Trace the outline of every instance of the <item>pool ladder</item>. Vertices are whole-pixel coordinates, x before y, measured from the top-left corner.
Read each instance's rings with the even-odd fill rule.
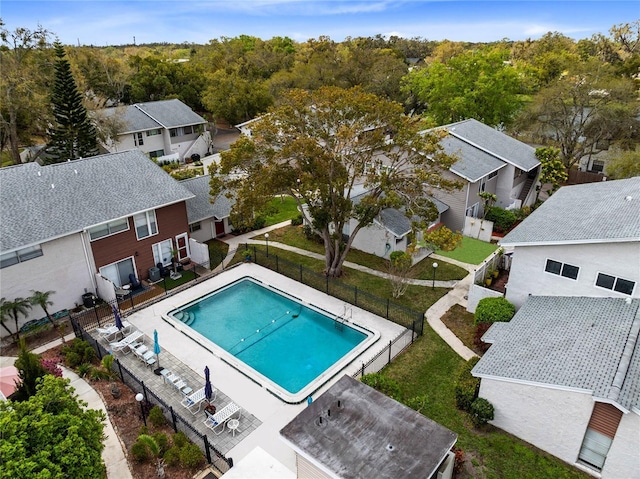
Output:
[[[344,326],[344,325],[347,321],[346,312],[346,305],[345,308],[343,315],[335,318],[334,321],[334,327],[339,330],[343,332]],[[349,310],[350,316],[351,318],[352,316],[352,309]]]

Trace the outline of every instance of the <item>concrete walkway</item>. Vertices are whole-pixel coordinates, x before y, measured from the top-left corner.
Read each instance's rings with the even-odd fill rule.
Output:
[[[102,452],[102,457],[105,463],[107,471],[107,477],[111,479],[132,479],[132,474],[129,468],[124,449],[124,446],[116,433],[108,415],[105,405],[100,396],[91,386],[91,385],[81,378],[74,372],[62,366],[63,373],[63,377],[70,379],[70,384],[75,390],[75,392],[81,400],[86,402],[89,409],[102,410],[106,416],[104,432],[105,438],[103,442],[105,446]],[[37,348],[31,352],[39,354],[47,350],[60,345],[63,342],[59,339]],[[74,334],[65,335],[65,340],[71,341],[75,338]]]
[[[477,355],[470,349],[464,345],[460,339],[441,321],[441,317],[456,303],[466,307],[466,298],[470,286],[473,282],[475,270],[479,266],[450,259],[433,253],[429,258],[449,262],[469,271],[468,275],[460,281],[435,281],[435,287],[452,288],[448,293],[430,307],[425,313],[428,323],[456,353],[460,355],[463,359],[468,360]],[[239,247],[245,244],[266,244],[265,240],[250,239],[268,232],[290,225],[290,220],[275,225],[241,235],[235,236],[229,235],[220,239],[229,245],[228,253],[223,262],[225,267],[230,263]],[[313,258],[324,260],[323,255],[276,242],[269,242],[275,247]],[[386,273],[353,263],[345,261],[345,266],[373,275],[386,278]],[[432,286],[432,280],[411,280],[412,284],[423,286]],[[217,267],[222,270],[222,264]]]

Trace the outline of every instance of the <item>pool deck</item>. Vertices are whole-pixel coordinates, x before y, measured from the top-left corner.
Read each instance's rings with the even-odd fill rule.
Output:
[[[243,410],[239,428],[234,439],[226,430],[219,438],[225,442],[219,449],[237,463],[257,447],[261,448],[292,471],[296,471],[295,453],[280,438],[279,431],[306,407],[306,402],[294,405],[285,403],[207,349],[177,330],[161,317],[168,312],[227,284],[248,276],[289,292],[303,301],[317,306],[338,316],[344,313],[346,303],[253,263],[246,263],[231,269],[175,295],[134,313],[126,319],[152,339],[154,328],[158,331],[160,345],[168,358],[163,359],[163,352],[160,356],[161,365],[167,368],[169,355],[178,362],[169,366],[178,369],[181,365],[193,371],[192,381],[197,384],[200,376],[204,385],[203,371],[205,366],[209,366],[211,373],[211,381],[223,399],[213,402],[220,408],[229,400],[239,405]],[[353,306],[347,305],[352,311],[352,321],[362,327],[380,332],[380,339],[323,385],[313,396],[319,396],[345,374],[354,375],[362,364],[386,348],[389,343],[404,331],[403,327]],[[194,421],[202,423],[202,418],[199,414]],[[189,376],[190,372],[184,369],[184,375]]]

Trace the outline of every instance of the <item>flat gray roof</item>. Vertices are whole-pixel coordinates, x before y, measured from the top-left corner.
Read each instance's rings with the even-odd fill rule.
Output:
[[[318,464],[335,476],[347,479],[365,478],[392,479],[424,479],[430,477],[437,469],[457,439],[456,434],[432,420],[349,376],[345,375],[306,408],[280,431],[281,436],[300,454]]]
[[[640,177],[626,179],[562,187],[548,199],[519,225],[500,241],[501,245],[509,246],[574,243],[586,243],[624,241],[640,241]]]
[[[0,209],[2,217],[2,234],[0,238],[0,251],[7,252],[77,232],[89,227],[188,199],[193,195],[139,150],[129,150],[122,152],[109,154],[44,166],[34,163],[23,164],[0,169]]]
[[[474,376],[591,391],[594,398],[612,401],[627,410],[640,407],[640,299],[577,297],[547,296],[530,296],[509,323],[495,323],[485,335],[493,344],[473,369]]]

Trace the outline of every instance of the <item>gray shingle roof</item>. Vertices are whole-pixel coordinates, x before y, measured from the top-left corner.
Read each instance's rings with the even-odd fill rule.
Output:
[[[494,342],[473,370],[473,375],[587,390],[592,391],[595,398],[608,399],[628,410],[640,407],[640,300],[635,298],[629,302],[622,298],[565,297],[555,296],[530,296],[512,320],[499,328],[499,334],[489,334]]]
[[[380,212],[379,217],[380,224],[398,238],[402,237],[411,231],[411,221],[401,212],[394,208],[386,208]]]
[[[640,177],[628,179],[562,187],[547,200],[519,225],[499,242],[503,245],[521,245],[606,242],[621,241],[640,241]]]
[[[122,152],[97,156],[53,165],[41,166],[35,162],[0,169],[0,209],[2,217],[2,234],[0,238],[0,251],[6,252],[83,230],[88,227],[143,211],[182,201],[193,195],[137,149]]]
[[[471,182],[475,182],[486,176],[490,173],[506,166],[505,162],[488,153],[453,136],[446,136],[440,143],[446,153],[450,155],[454,155],[459,159],[451,166],[450,171],[466,179]]]
[[[524,171],[529,171],[537,167],[540,163],[536,157],[534,148],[499,131],[474,119],[470,119],[443,126],[450,132],[450,134],[491,154],[506,162],[514,165]]]
[[[116,115],[122,115],[122,119],[125,125],[125,130],[120,133],[127,133],[150,130],[163,127],[166,128],[172,128],[190,125],[203,124],[207,121],[192,110],[178,99],[167,100],[135,104],[123,107],[110,108],[103,110],[103,113],[109,116]]]
[[[210,187],[209,185],[210,175],[201,176],[181,181],[181,184],[195,196],[186,201],[188,221],[191,224],[209,218],[214,217],[219,220],[229,216],[233,202],[226,197],[226,191],[223,191],[218,197],[214,203],[210,203]]]
[[[345,375],[307,407],[279,432],[282,437],[305,456],[311,458],[338,477],[346,479],[366,478],[393,479],[420,479],[431,477],[457,439],[457,434],[430,419],[353,378]],[[323,423],[317,420],[322,415]]]

